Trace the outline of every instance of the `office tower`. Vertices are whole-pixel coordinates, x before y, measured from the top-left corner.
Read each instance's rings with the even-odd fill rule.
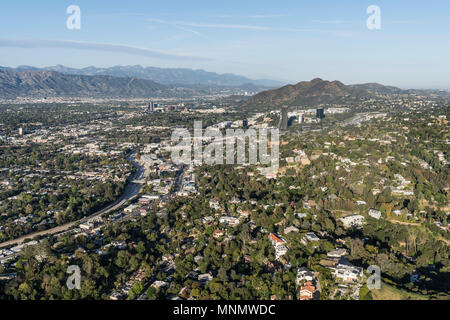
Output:
[[[298,119],[299,124],[303,124],[305,121],[305,119],[304,114],[299,114]]]
[[[154,106],[153,102],[150,102],[148,106],[148,113],[150,113],[154,112]]]
[[[283,106],[281,109],[281,113],[279,127],[280,130],[287,130],[288,124],[288,106]]]
[[[320,108],[316,110],[316,114],[318,119],[322,119],[325,118],[324,109],[322,108]]]

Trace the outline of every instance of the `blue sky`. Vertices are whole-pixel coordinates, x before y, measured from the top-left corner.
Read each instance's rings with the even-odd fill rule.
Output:
[[[278,79],[293,83],[318,77],[350,83],[376,82],[407,88],[450,88],[450,0],[419,1],[415,0],[309,0],[278,1],[230,0],[224,1],[208,0],[121,1],[85,0],[25,1],[17,0],[0,4],[0,65],[13,67],[20,65],[46,66],[60,64],[73,67],[127,65],[167,67],[183,67],[225,73],[235,73],[254,78]],[[369,5],[378,5],[381,10],[381,30],[369,30],[366,26],[367,15],[366,10]],[[74,4],[81,8],[81,30],[67,30],[67,7]]]

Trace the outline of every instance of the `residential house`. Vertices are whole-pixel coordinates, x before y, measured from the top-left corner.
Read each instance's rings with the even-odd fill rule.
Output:
[[[161,288],[165,287],[169,285],[170,284],[164,281],[162,281],[156,280],[158,281],[154,281],[152,285],[150,286],[156,288]]]
[[[219,229],[217,229],[213,232],[213,236],[216,240],[217,239],[223,236],[224,235],[224,231]]]
[[[275,258],[278,259],[286,254],[288,250],[288,247],[285,246],[286,241],[283,239],[272,233],[269,234],[269,239],[274,247],[275,251]]]
[[[298,270],[297,274],[296,281],[297,286],[304,281],[313,281],[314,279],[314,272],[304,267],[299,267]]]
[[[353,216],[348,216],[340,219],[343,223],[345,228],[355,227],[359,228],[363,226],[365,220],[364,216],[360,215],[351,215]]]
[[[219,219],[219,222],[226,225],[234,227],[237,226],[240,222],[241,221],[237,218],[229,216],[224,216]]]
[[[124,212],[127,213],[132,213],[137,207],[137,205],[130,205],[124,209]]]
[[[327,253],[327,257],[331,259],[340,259],[348,254],[348,252],[346,249],[340,248],[336,248]]]
[[[310,232],[305,235],[305,236],[308,241],[319,241],[320,239],[315,233],[311,232]]]
[[[299,292],[299,299],[302,300],[312,300],[314,295],[315,289],[315,287],[312,282],[309,281],[304,284],[304,285],[300,287]]]
[[[370,216],[378,220],[379,219],[381,218],[381,212],[377,210],[373,209],[370,209],[368,213],[369,215]]]
[[[212,280],[213,278],[213,276],[209,273],[204,273],[206,274],[202,274],[198,275],[198,276],[197,280],[204,284]]]
[[[285,234],[288,234],[292,232],[297,233],[299,232],[299,229],[294,226],[291,226],[284,229],[284,231]]]
[[[360,267],[353,266],[351,263],[343,259],[341,259],[341,261],[337,264],[335,268],[330,268],[333,270],[333,274],[336,278],[341,279],[346,282],[351,281],[356,281],[363,276],[363,269]]]

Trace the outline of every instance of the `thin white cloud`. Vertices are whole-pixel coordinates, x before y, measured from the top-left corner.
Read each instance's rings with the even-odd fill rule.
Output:
[[[172,26],[178,29],[186,32],[191,33],[206,39],[210,40],[210,38],[195,30],[193,30],[184,26],[165,21],[166,20],[154,19],[150,19],[152,22],[157,23],[168,25]]]
[[[331,30],[311,29],[293,28],[282,28],[278,29],[273,30],[285,32],[300,33],[311,33],[325,35],[331,35],[335,36],[348,38],[353,37],[353,34],[348,32],[343,32]]]
[[[236,29],[257,30],[262,31],[266,30],[270,30],[270,28],[268,27],[249,25],[229,24],[206,24],[189,22],[188,23],[184,23],[184,25],[193,27],[208,28],[230,29]]]
[[[201,15],[204,16],[212,18],[224,18],[222,19],[236,18],[236,16],[234,15],[226,14],[223,14],[219,15]]]
[[[177,60],[200,61],[210,61],[213,60],[209,58],[181,55],[166,53],[141,47],[120,44],[102,43],[78,41],[66,40],[40,39],[0,39],[0,47],[31,48],[55,48],[72,49],[91,50],[113,52],[129,54],[165,60]]]
[[[312,22],[322,24],[341,24],[350,23],[350,21],[340,20],[312,20]]]
[[[248,18],[257,19],[269,19],[273,18],[288,17],[289,15],[284,14],[280,14],[266,15],[263,14],[259,15],[252,15],[248,16]]]
[[[298,33],[307,33],[322,32],[322,31],[318,29],[304,28],[281,28],[276,30],[278,31]]]
[[[383,23],[384,24],[394,25],[399,24],[399,25],[406,24],[421,24],[425,23],[420,21],[400,20],[394,20],[390,21],[384,20]]]
[[[149,21],[154,22],[179,26],[195,27],[200,28],[207,28],[230,29],[237,29],[254,30],[261,31],[270,30],[270,28],[268,27],[251,25],[231,24],[220,24],[200,23],[196,22],[176,21],[170,21],[158,19],[148,19]]]
[[[227,14],[203,14],[199,15],[194,16],[210,18],[227,19],[266,19],[284,17],[290,16],[292,15],[282,14],[253,14],[247,15]]]
[[[173,26],[179,29],[196,35],[199,36],[206,38],[204,35],[197,31],[193,30],[189,28],[184,27],[177,25],[175,25]]]

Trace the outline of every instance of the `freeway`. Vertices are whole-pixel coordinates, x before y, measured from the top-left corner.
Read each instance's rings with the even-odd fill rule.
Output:
[[[129,182],[126,186],[124,192],[115,202],[100,210],[79,220],[62,225],[46,230],[29,234],[24,236],[1,243],[0,244],[0,248],[23,243],[27,239],[31,239],[37,236],[42,236],[56,234],[68,230],[76,225],[76,224],[85,222],[90,219],[110,212],[118,209],[124,205],[141,191],[141,185],[133,181],[145,179],[146,173],[145,168],[136,161],[136,151],[132,151],[127,157],[127,160],[131,161],[136,168],[136,172],[130,177]]]

